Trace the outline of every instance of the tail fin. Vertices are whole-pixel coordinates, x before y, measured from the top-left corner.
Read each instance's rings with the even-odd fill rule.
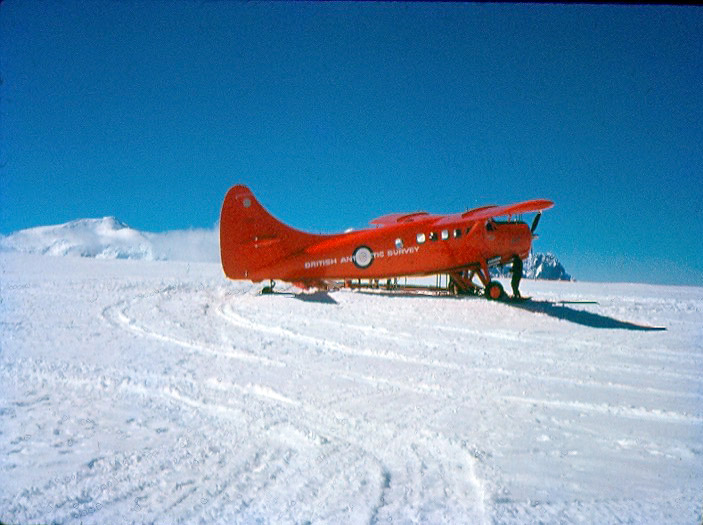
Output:
[[[265,210],[246,186],[236,185],[229,190],[223,203],[220,220],[220,247],[222,264],[225,275],[232,279],[246,279],[258,282],[265,279],[281,278],[281,276],[267,274],[267,267],[286,257],[297,253],[324,237],[295,230],[276,219]]]

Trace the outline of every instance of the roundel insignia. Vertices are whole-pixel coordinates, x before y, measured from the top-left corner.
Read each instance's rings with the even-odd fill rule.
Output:
[[[360,246],[354,251],[353,256],[353,261],[356,266],[363,269],[369,267],[372,263],[374,258],[373,253],[367,246]]]

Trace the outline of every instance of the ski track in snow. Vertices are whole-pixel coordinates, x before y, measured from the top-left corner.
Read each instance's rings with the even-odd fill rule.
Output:
[[[218,265],[94,260],[2,255],[0,387],[0,520],[11,523],[442,523],[609,522],[690,523],[700,521],[703,474],[703,289],[572,283],[524,282],[523,289],[538,299],[598,300],[600,304],[573,307],[633,323],[668,326],[665,332],[600,329],[483,300],[376,294],[342,291],[319,297],[257,296],[258,286],[225,281]]]

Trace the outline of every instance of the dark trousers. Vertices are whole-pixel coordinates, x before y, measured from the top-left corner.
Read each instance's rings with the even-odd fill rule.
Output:
[[[512,278],[511,283],[513,294],[513,296],[520,297],[519,289],[519,285],[521,277],[522,276],[516,275],[515,274]]]

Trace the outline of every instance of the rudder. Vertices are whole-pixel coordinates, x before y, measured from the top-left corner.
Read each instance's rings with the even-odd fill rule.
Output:
[[[280,276],[266,274],[268,267],[280,260],[301,251],[323,237],[299,231],[286,225],[275,218],[261,206],[247,186],[235,185],[227,192],[222,207],[220,219],[220,248],[222,265],[225,275],[232,279],[248,279],[256,282],[266,279],[282,278]]]

